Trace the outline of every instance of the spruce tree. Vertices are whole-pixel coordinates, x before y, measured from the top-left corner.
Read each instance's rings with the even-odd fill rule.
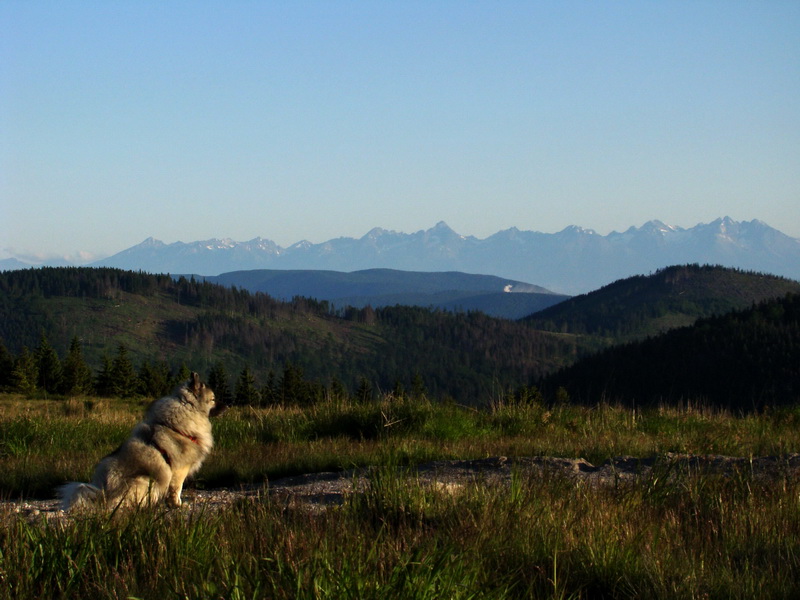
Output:
[[[277,379],[274,370],[270,369],[267,375],[266,382],[261,391],[261,406],[272,406],[278,404],[278,388]]]
[[[58,356],[56,352],[50,344],[44,332],[41,332],[39,345],[34,355],[37,368],[37,386],[47,393],[58,393],[60,387],[62,372],[61,364]]]
[[[11,377],[11,384],[13,389],[23,394],[31,395],[37,390],[38,372],[35,358],[30,352],[26,346],[23,346],[15,361]]]
[[[108,356],[104,354],[102,358],[101,368],[96,377],[95,388],[97,394],[102,397],[110,397],[114,395],[113,375],[112,362]]]
[[[170,389],[170,373],[168,365],[164,361],[157,362],[143,361],[138,372],[138,390],[143,396],[151,398],[159,398],[169,393]]]
[[[93,378],[91,369],[85,361],[83,357],[81,345],[77,337],[73,337],[69,349],[62,366],[62,375],[61,379],[60,392],[67,396],[73,396],[88,395],[93,392]]]
[[[138,379],[133,365],[128,356],[127,349],[122,343],[117,348],[117,354],[113,360],[111,366],[111,387],[114,396],[122,398],[130,397],[136,395]]]
[[[278,396],[284,404],[293,405],[299,405],[304,403],[308,400],[304,383],[304,375],[302,369],[291,364],[287,364],[284,369],[283,376],[280,385]]]
[[[12,375],[14,368],[14,357],[7,349],[1,339],[0,341],[0,389],[6,389],[11,387],[12,383]]]
[[[372,401],[373,397],[373,388],[371,382],[365,377],[363,376],[359,378],[356,393],[356,398],[358,402],[367,403]]]
[[[245,366],[242,371],[236,383],[234,395],[236,404],[241,405],[258,405],[260,401],[260,395],[255,383],[255,379],[248,366]]]
[[[335,376],[331,378],[328,390],[328,394],[331,401],[336,402],[343,402],[348,400],[348,392],[341,380]]]
[[[191,371],[185,363],[181,363],[180,367],[175,375],[172,379],[172,385],[169,387],[173,387],[184,384],[191,376]]]
[[[230,405],[233,398],[230,389],[227,372],[222,362],[217,362],[210,371],[208,378],[208,385],[214,392],[217,403],[223,405]]]

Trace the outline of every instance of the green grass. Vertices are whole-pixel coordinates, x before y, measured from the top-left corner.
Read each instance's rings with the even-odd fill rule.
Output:
[[[0,598],[74,598],[707,598],[800,597],[800,484],[788,474],[767,481],[743,472],[725,476],[663,466],[641,481],[600,488],[552,474],[531,478],[516,472],[509,487],[429,487],[403,468],[431,460],[536,455],[583,457],[596,463],[617,455],[656,456],[669,452],[746,456],[787,454],[800,448],[800,407],[755,415],[737,415],[694,408],[635,411],[615,407],[533,406],[498,405],[487,411],[386,397],[376,404],[325,404],[306,409],[233,409],[214,422],[217,446],[193,484],[208,487],[246,482],[266,482],[286,475],[375,465],[367,491],[317,515],[266,498],[240,502],[219,513],[195,514],[164,509],[82,517],[64,521],[29,521],[12,514],[0,514]],[[30,401],[8,396],[0,398],[0,489],[4,496],[51,496],[54,486],[70,479],[87,480],[96,461],[122,441],[145,407],[137,402]]]
[[[498,404],[486,411],[453,405],[386,397],[376,403],[325,403],[309,408],[233,408],[214,422],[215,449],[194,481],[197,486],[212,487],[242,483],[259,483],[283,476],[364,466],[413,465],[432,460],[482,458],[496,455],[582,457],[596,464],[615,456],[658,456],[669,452],[742,456],[780,455],[800,450],[800,408],[785,408],[765,414],[733,415],[725,412],[690,408],[667,408],[639,411],[604,405],[593,407]],[[0,494],[5,496],[52,497],[54,487],[68,480],[87,480],[97,460],[118,446],[144,411],[146,402],[106,400],[30,401],[14,396],[0,396]]]
[[[465,487],[453,493],[426,487],[413,477],[388,469],[380,470],[363,496],[355,496],[343,506],[315,516],[265,499],[239,503],[223,513],[189,516],[158,510],[106,517],[91,516],[61,524],[33,523],[8,517],[0,532],[0,598],[58,597],[219,598],[710,598],[796,597],[800,590],[800,512],[798,483],[787,478],[766,485],[744,475],[731,478],[676,472],[666,487],[657,476],[640,484],[605,488],[590,487],[555,476],[528,480],[519,475],[510,488]]]

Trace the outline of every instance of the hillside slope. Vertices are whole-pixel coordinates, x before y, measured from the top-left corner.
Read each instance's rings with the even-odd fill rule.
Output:
[[[363,377],[377,389],[390,390],[398,383],[408,389],[420,378],[430,393],[471,404],[486,402],[498,389],[529,382],[566,363],[576,350],[570,338],[534,330],[521,324],[476,313],[455,314],[409,307],[333,311],[328,303],[299,298],[289,302],[205,282],[109,269],[71,268],[48,268],[0,273],[0,338],[13,353],[24,347],[35,348],[43,332],[62,357],[73,336],[81,340],[88,363],[97,370],[103,357],[113,355],[120,343],[126,347],[134,363],[157,360],[176,367],[182,363],[204,373],[219,361],[234,375],[247,365],[263,385],[270,371],[280,372],[288,363],[303,370],[307,378],[327,382],[335,378],[351,388]]]
[[[609,338],[616,342],[641,338],[693,323],[698,319],[749,307],[758,302],[800,292],[800,282],[775,276],[715,266],[700,266],[695,264],[669,267],[648,275],[637,276],[617,281],[590,293],[577,296],[525,318],[524,322],[538,329]]]
[[[551,394],[559,387],[565,388],[573,401],[592,404],[602,401],[640,406],[656,404],[699,403],[746,411],[772,406],[800,403],[800,294],[790,294],[783,298],[763,302],[751,308],[701,320],[692,326],[676,329],[659,336],[607,349],[545,378],[540,385]]]

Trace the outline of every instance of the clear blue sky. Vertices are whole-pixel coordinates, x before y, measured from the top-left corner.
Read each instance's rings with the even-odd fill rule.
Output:
[[[110,255],[152,236],[167,242],[229,237],[242,242],[260,235],[285,246],[305,238],[315,243],[339,236],[359,237],[375,226],[412,233],[443,220],[460,233],[482,238],[509,227],[554,233],[573,223],[605,233],[657,219],[686,228],[727,215],[737,220],[758,219],[800,238],[800,2],[719,0],[581,2],[445,1],[185,2],[4,0],[0,12],[0,254]]]

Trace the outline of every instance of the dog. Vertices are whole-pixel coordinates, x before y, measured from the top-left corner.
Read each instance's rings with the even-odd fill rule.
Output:
[[[169,395],[154,401],[148,408],[142,421],[136,425],[130,436],[121,446],[101,460],[95,469],[91,483],[69,482],[57,490],[64,510],[104,506],[110,508],[133,506],[152,506],[164,499],[169,506],[178,507],[182,505],[181,494],[185,479],[197,471],[213,447],[211,417],[223,411],[224,407],[217,405],[214,392],[201,381],[198,373],[192,373],[190,378]]]

